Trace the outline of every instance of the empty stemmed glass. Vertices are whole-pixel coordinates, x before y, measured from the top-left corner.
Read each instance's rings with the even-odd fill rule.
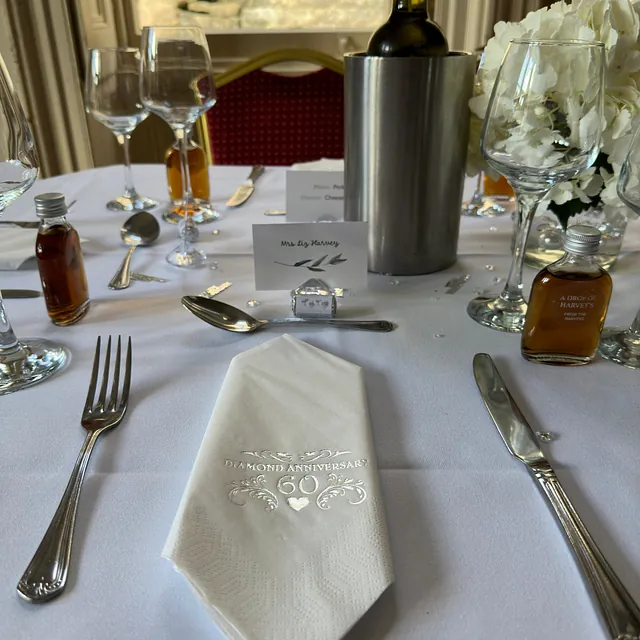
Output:
[[[2,58],[0,56],[0,214],[11,203],[31,187],[38,175],[38,159],[33,139],[20,102]],[[0,291],[0,396],[32,385],[50,376],[62,367],[67,359],[67,352],[63,347],[42,339],[31,339],[18,341],[7,316]]]
[[[526,243],[537,206],[554,185],[572,179],[594,163],[599,153],[603,128],[604,92],[604,47],[602,43],[578,41],[539,41],[513,40],[507,50],[492,93],[484,123],[481,146],[482,154],[490,166],[509,180],[517,196],[517,218],[518,228],[513,260],[505,288],[498,298],[477,297],[468,304],[468,313],[476,322],[494,329],[509,332],[522,332],[527,305],[522,293],[522,275]]]
[[[193,268],[205,265],[206,255],[192,246],[199,234],[193,219],[194,206],[188,161],[189,137],[196,120],[215,104],[216,98],[213,71],[207,41],[201,29],[192,27],[145,27],[142,33],[140,93],[143,103],[148,110],[164,119],[173,130],[180,149],[183,192],[184,221],[179,225],[180,245],[167,256],[167,261],[176,266]]]
[[[123,149],[125,169],[125,193],[106,204],[107,208],[113,211],[129,211],[149,209],[158,205],[155,200],[138,194],[134,186],[129,149],[131,135],[137,126],[149,116],[141,101],[139,92],[140,52],[134,48],[90,49],[85,86],[85,108],[95,119],[113,132]]]
[[[603,331],[599,347],[599,354],[604,358],[633,369],[640,369],[640,309],[633,322],[629,328],[607,327]],[[623,202],[637,213],[640,213],[640,129],[637,130],[621,171],[618,183],[618,195]]]

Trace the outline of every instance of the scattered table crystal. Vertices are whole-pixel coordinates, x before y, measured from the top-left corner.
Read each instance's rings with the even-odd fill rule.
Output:
[[[471,277],[468,273],[463,275],[460,275],[453,278],[448,281],[445,286],[446,288],[446,294],[454,294],[458,292],[462,287]]]
[[[254,299],[247,301],[246,306],[250,308],[254,308],[259,306],[261,303],[257,300]]]
[[[212,232],[213,235],[218,235],[220,234],[220,230],[218,229],[213,229]]]
[[[504,278],[496,276],[497,277],[492,278],[491,283],[493,285],[502,283],[504,280]]]
[[[437,333],[433,334],[433,336],[434,338],[439,339],[446,337],[446,334],[442,333]]]
[[[495,226],[490,226],[489,229],[490,232],[497,232],[498,230],[499,229]]]
[[[494,271],[495,269],[495,265],[490,264],[486,264],[488,265],[485,265],[485,269],[489,271]]]
[[[389,283],[391,285],[396,286],[400,284],[400,281],[396,279],[392,280],[390,280]]]
[[[219,265],[218,261],[213,261],[209,266],[210,270],[217,270],[219,266]]]
[[[537,431],[536,435],[541,442],[551,442],[555,437],[554,433],[548,432],[541,432]]]

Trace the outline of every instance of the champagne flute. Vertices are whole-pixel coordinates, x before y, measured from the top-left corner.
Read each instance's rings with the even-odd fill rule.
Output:
[[[140,100],[139,86],[140,55],[138,49],[131,48],[90,49],[85,86],[85,108],[88,113],[113,132],[123,149],[125,172],[125,193],[106,204],[107,208],[113,211],[135,211],[153,208],[158,204],[155,200],[138,194],[134,185],[130,159],[130,143],[131,135],[137,126],[149,116]]]
[[[11,203],[31,187],[38,175],[38,157],[30,130],[18,96],[15,90],[3,60],[0,55],[0,214]],[[0,290],[0,395],[7,394],[27,387],[45,379],[60,369],[67,362],[68,354],[63,347],[48,341],[40,339],[18,340],[8,319]]]
[[[193,247],[193,243],[198,237],[199,233],[193,219],[194,206],[188,161],[189,138],[194,124],[216,101],[214,77],[207,41],[201,29],[193,27],[144,27],[142,34],[142,58],[140,84],[141,99],[146,108],[166,121],[173,130],[180,149],[183,192],[184,219],[179,226],[180,245],[167,256],[167,261],[175,266],[189,268],[204,266],[207,255]]]
[[[611,327],[606,327],[602,334],[598,353],[604,358],[633,369],[640,369],[640,309],[629,328]],[[640,213],[640,127],[636,132],[621,171],[617,187],[619,197],[625,204],[637,213]]]
[[[518,228],[513,260],[504,290],[497,298],[480,297],[470,301],[467,311],[470,317],[483,326],[506,332],[522,332],[527,305],[522,293],[522,275],[526,243],[537,206],[554,185],[574,178],[592,165],[599,154],[603,127],[604,95],[604,45],[598,42],[513,40],[508,47],[493,89],[483,128],[481,151],[490,166],[509,180],[517,196],[516,217]]]

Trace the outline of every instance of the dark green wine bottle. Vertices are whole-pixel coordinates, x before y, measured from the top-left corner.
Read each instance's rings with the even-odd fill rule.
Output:
[[[394,6],[388,20],[373,34],[368,44],[367,55],[386,57],[412,57],[445,56],[449,53],[448,41],[438,25],[430,20],[427,7],[427,0],[394,0]]]

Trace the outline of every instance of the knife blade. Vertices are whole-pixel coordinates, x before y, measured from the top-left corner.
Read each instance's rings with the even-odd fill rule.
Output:
[[[232,208],[238,207],[245,203],[252,195],[255,189],[255,184],[259,178],[265,171],[265,167],[261,165],[257,165],[252,168],[251,174],[248,177],[236,191],[230,199],[226,202],[226,206]]]
[[[623,638],[640,639],[640,609],[630,595],[605,558],[582,521],[559,481],[553,469],[541,451],[533,431],[505,385],[490,355],[481,353],[475,355],[473,362],[474,376],[484,402],[505,444],[511,453],[524,464],[540,488],[559,524],[574,555],[576,562],[603,626],[612,640]]]
[[[36,298],[41,296],[41,292],[36,290],[18,289],[2,289],[2,297],[5,299]]]
[[[0,220],[0,225],[8,225],[15,226],[26,229],[38,229],[40,225],[40,221],[18,221],[4,220]]]

